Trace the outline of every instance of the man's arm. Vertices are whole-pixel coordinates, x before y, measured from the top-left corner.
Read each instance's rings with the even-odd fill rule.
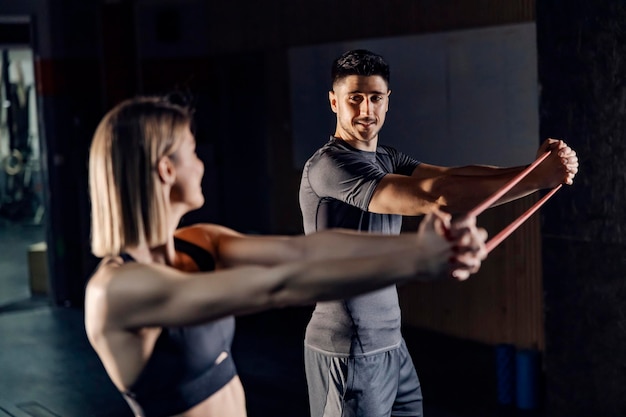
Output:
[[[504,185],[525,168],[525,166],[504,168],[484,165],[473,165],[461,167],[442,167],[420,163],[411,176],[388,174],[379,183],[369,204],[369,212],[409,215],[421,215],[439,207],[450,212],[465,212],[470,210]],[[537,155],[550,151],[550,155],[517,185],[493,205],[498,205],[527,195],[541,189],[554,187],[561,183],[572,184],[578,169],[578,159],[575,152],[562,141],[548,139],[539,148]]]

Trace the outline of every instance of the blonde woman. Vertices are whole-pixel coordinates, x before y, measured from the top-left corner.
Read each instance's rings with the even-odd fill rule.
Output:
[[[137,416],[242,417],[246,415],[245,397],[230,351],[234,328],[233,316],[291,305],[311,304],[317,301],[344,298],[408,280],[465,279],[478,270],[485,255],[485,230],[475,228],[475,218],[451,224],[446,214],[438,213],[426,217],[417,234],[394,236],[368,235],[345,231],[327,231],[305,236],[247,236],[216,224],[203,224],[176,230],[181,217],[204,203],[201,181],[205,167],[195,154],[195,140],[191,131],[192,115],[190,110],[157,97],[141,97],[123,102],[109,112],[97,127],[90,151],[89,174],[92,215],[92,252],[103,259],[88,283],[85,301],[85,324],[89,339],[111,379]]]

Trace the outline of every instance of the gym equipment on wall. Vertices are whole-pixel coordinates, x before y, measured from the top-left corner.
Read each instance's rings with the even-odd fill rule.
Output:
[[[2,53],[1,77],[2,81],[1,109],[3,114],[1,130],[7,133],[0,136],[0,144],[5,145],[2,141],[8,140],[8,154],[4,155],[0,161],[0,216],[14,221],[33,221],[38,224],[41,219],[42,204],[38,195],[35,191],[34,175],[39,171],[38,162],[33,160],[33,137],[30,132],[30,97],[32,86],[25,83],[22,68],[19,62],[14,62],[17,78],[14,82],[10,78],[10,66],[9,51],[5,49]]]

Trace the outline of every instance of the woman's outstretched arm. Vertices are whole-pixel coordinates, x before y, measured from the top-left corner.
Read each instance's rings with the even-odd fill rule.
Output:
[[[291,305],[311,304],[317,301],[345,298],[394,284],[399,284],[412,280],[426,280],[448,277],[464,280],[477,271],[486,254],[484,246],[486,232],[475,227],[475,219],[465,220],[463,224],[448,224],[448,218],[433,214],[425,218],[416,235],[396,236],[381,236],[340,232],[302,238],[308,257],[272,266],[247,266],[221,270],[209,273],[185,273],[163,265],[134,263],[122,264],[111,260],[98,270],[87,288],[88,305],[95,310],[104,309],[106,317],[118,326],[130,329],[151,326],[172,326],[199,323],[234,314],[242,314]],[[343,246],[354,246],[351,257]],[[343,252],[344,256],[330,256],[331,252]],[[333,251],[328,250],[336,244],[342,244]],[[328,256],[320,257],[315,249]]]

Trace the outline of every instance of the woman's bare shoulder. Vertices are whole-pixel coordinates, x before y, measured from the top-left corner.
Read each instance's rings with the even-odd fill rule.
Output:
[[[87,289],[97,287],[103,286],[119,273],[120,267],[125,263],[121,256],[109,256],[102,259],[96,267],[87,284]]]
[[[105,296],[112,299],[115,292],[126,292],[129,286],[135,286],[137,283],[145,281],[144,275],[151,275],[148,270],[154,270],[158,266],[145,264],[137,262],[126,262],[119,256],[113,256],[102,259],[96,268],[89,280],[86,287],[86,301],[92,298],[96,298]]]
[[[212,248],[219,246],[220,239],[225,238],[242,236],[242,234],[232,229],[221,225],[210,223],[199,223],[196,224],[180,228],[175,231],[175,237],[186,240],[209,250]]]
[[[240,235],[240,233],[228,227],[213,223],[199,223],[179,228],[175,232],[175,236],[180,237],[188,235],[199,234],[204,233],[214,235],[221,234]]]

